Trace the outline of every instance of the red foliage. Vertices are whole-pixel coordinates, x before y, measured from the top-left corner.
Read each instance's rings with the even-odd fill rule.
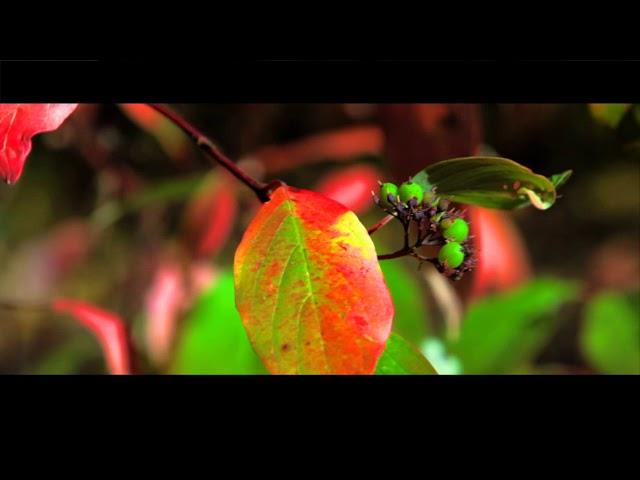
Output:
[[[189,151],[189,140],[179,128],[161,114],[147,104],[120,104],[120,107],[129,118],[141,128],[154,136],[161,146],[170,157],[180,162],[184,161],[188,155]]]
[[[207,288],[215,280],[216,274],[209,262],[194,262],[190,265],[183,267],[177,260],[166,258],[160,262],[152,281],[146,297],[146,310],[147,322],[146,335],[147,349],[152,360],[159,366],[165,366],[170,357],[180,317],[190,306],[193,300]]]
[[[193,199],[187,207],[184,218],[184,233],[186,241],[195,257],[213,257],[224,245],[232,231],[237,212],[237,203],[233,180],[224,175],[224,178],[217,178],[207,184]]]
[[[26,159],[31,149],[31,139],[35,134],[57,129],[63,122],[76,108],[78,104],[0,104],[0,176],[9,184],[15,183],[21,176]]]
[[[482,141],[482,130],[480,109],[477,105],[461,104],[383,104],[379,106],[381,121],[386,139],[385,151],[391,165],[394,179],[401,182],[433,163],[451,158],[471,155]]]
[[[379,187],[377,182],[381,177],[380,172],[373,167],[366,165],[359,165],[347,168],[331,173],[317,184],[316,191],[340,203],[356,213],[361,213],[374,205],[371,193],[373,191],[377,191]]]
[[[64,221],[52,231],[48,239],[47,244],[49,251],[51,264],[50,268],[60,276],[66,275],[87,258],[91,244],[91,234],[89,224],[81,219]]]
[[[171,261],[160,265],[152,281],[146,300],[147,328],[147,348],[152,359],[158,364],[164,364],[168,358],[175,333],[177,320],[182,310],[186,295],[182,270],[179,264]]]
[[[121,318],[116,315],[84,302],[75,300],[58,298],[53,301],[51,306],[54,311],[71,315],[83,325],[95,334],[103,350],[109,371],[113,374],[131,374],[130,351],[130,342],[125,326]]]
[[[495,291],[501,291],[510,289],[527,280],[531,273],[527,251],[524,243],[516,227],[510,218],[505,212],[473,206],[468,206],[471,233],[475,236],[474,242],[477,249],[478,264],[474,272],[470,295],[471,299],[478,298]]]
[[[326,160],[347,160],[362,154],[378,153],[382,151],[384,138],[380,128],[376,126],[353,126],[330,132],[313,135],[292,143],[284,145],[271,145],[262,148],[250,156],[262,162],[268,174],[298,167],[308,164]]]

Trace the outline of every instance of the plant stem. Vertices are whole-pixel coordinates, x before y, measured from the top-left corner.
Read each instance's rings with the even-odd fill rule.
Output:
[[[46,304],[27,303],[17,302],[12,301],[0,300],[0,311],[14,312],[18,313],[41,314],[50,312],[50,307]]]
[[[269,201],[271,192],[285,183],[279,180],[268,183],[261,182],[253,178],[243,171],[214,145],[212,141],[189,122],[180,115],[168,107],[160,104],[147,104],[161,114],[185,132],[206,155],[227,170],[239,180],[250,188],[263,203]]]
[[[371,235],[391,221],[391,220],[395,217],[391,215],[387,215],[377,223],[375,225],[368,229],[368,234]]]
[[[410,255],[413,253],[413,249],[408,247],[407,247],[392,253],[380,255],[377,256],[378,260],[387,260],[392,259],[399,258]]]

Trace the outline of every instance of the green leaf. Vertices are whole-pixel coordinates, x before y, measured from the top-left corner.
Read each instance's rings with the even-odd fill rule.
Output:
[[[539,279],[531,282],[513,291],[485,298],[471,305],[463,321],[459,340],[454,346],[455,352],[462,362],[464,373],[483,374],[497,374],[510,372],[533,358],[554,332],[560,319],[555,314],[561,305],[574,299],[577,293],[577,286],[569,282],[551,279]]]
[[[260,209],[246,231],[235,255],[234,264],[236,303],[252,345],[270,372],[285,374],[372,374],[391,331],[394,307],[379,264],[373,242],[355,214],[342,205],[318,193],[284,186],[277,189]]]
[[[392,333],[387,342],[386,347],[378,363],[375,373],[378,375],[397,374],[414,375],[421,375],[438,374],[429,362],[417,349],[396,333]]]
[[[587,307],[584,327],[581,336],[582,349],[590,364],[602,373],[613,374],[640,374],[640,293],[629,295],[614,293],[602,293],[593,299]]]
[[[428,336],[428,311],[425,292],[422,288],[422,284],[416,276],[411,274],[403,261],[399,259],[395,261],[379,262],[395,306],[395,315],[393,323],[393,330],[409,341],[417,345]]]
[[[553,184],[556,189],[556,190],[567,182],[570,177],[572,176],[573,172],[572,170],[568,170],[561,173],[552,175],[550,178],[550,180]]]
[[[171,371],[178,374],[261,374],[267,372],[251,346],[234,303],[234,292],[233,277],[230,272],[224,272],[212,287],[200,296],[185,319],[177,347]]]
[[[435,186],[438,195],[453,201],[490,208],[505,209],[521,208],[533,204],[536,208],[544,210],[552,206],[556,199],[556,190],[551,180],[541,175],[535,174],[529,169],[513,161],[504,158],[475,156],[477,157],[456,158],[435,163],[417,174],[412,180],[419,183],[425,191]],[[566,182],[567,172],[561,174]]]
[[[420,349],[423,354],[439,374],[456,375],[462,373],[462,365],[458,358],[448,353],[446,344],[439,338],[435,337],[431,337],[422,342]]]
[[[630,108],[632,104],[628,103],[621,103],[619,104],[590,104],[589,106],[592,116],[599,122],[613,128],[617,127],[622,119]]]

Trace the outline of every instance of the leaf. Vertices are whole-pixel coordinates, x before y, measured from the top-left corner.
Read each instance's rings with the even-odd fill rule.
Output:
[[[599,294],[587,306],[584,326],[581,335],[581,341],[582,349],[590,363],[600,372],[610,374],[640,374],[640,294],[626,295],[611,292]]]
[[[633,104],[625,103],[623,104],[589,104],[589,106],[592,116],[599,122],[612,128],[616,128],[622,119]]]
[[[382,131],[378,126],[370,125],[357,125],[342,128],[337,130],[315,134],[287,144],[273,145],[267,145],[252,153],[249,158],[257,159],[266,170],[270,174],[302,167],[302,166],[329,160],[336,161],[345,161],[362,156],[379,154],[384,149],[384,136]]]
[[[271,200],[263,205],[245,233],[236,253],[234,265],[237,307],[255,350],[272,373],[320,373],[369,374],[373,372],[390,332],[394,308],[380,268],[374,246],[365,228],[353,213],[340,204],[317,193],[288,187],[280,187],[272,195]]]
[[[224,272],[213,286],[201,295],[196,301],[191,311],[186,318],[178,343],[171,373],[186,374],[259,374],[266,373],[265,369],[250,343],[234,303],[234,281],[230,272]]]
[[[98,308],[85,302],[69,299],[58,298],[53,301],[52,308],[55,312],[69,314],[90,330],[97,338],[103,350],[109,370],[112,374],[131,374],[129,347],[130,343],[126,329],[121,318],[110,312]]]
[[[393,325],[393,330],[412,343],[418,344],[428,336],[428,311],[426,303],[426,296],[421,284],[415,276],[411,275],[401,260],[382,262],[380,264],[395,307],[395,315]]]
[[[320,193],[340,203],[357,214],[365,212],[369,209],[374,206],[371,192],[379,189],[378,182],[381,176],[377,169],[368,165],[359,165],[338,170],[329,174],[318,183],[316,190]]]
[[[411,179],[427,190],[435,186],[439,196],[458,202],[491,208],[504,209],[522,208],[532,204],[537,208],[544,210],[552,206],[556,199],[556,190],[552,181],[541,175],[535,174],[529,169],[511,160],[497,157],[484,157],[479,156],[451,159],[433,164],[417,174]]]
[[[149,357],[157,365],[165,365],[169,357],[180,315],[187,296],[186,282],[183,273],[182,265],[176,261],[163,259],[158,266],[152,278],[145,298],[146,334],[146,345]]]
[[[78,104],[0,104],[0,177],[10,184],[17,182],[22,173],[27,156],[31,149],[31,139],[35,134],[57,129],[76,108]]]
[[[462,365],[458,358],[448,353],[447,348],[442,340],[436,337],[431,337],[422,342],[420,349],[423,354],[431,364],[438,374],[445,375],[457,375],[462,373]]]
[[[201,257],[214,257],[225,244],[232,231],[237,213],[237,202],[233,185],[228,175],[210,176],[193,196],[185,210],[183,221],[183,238],[194,254]]]
[[[533,281],[511,292],[485,298],[471,305],[463,321],[459,340],[454,346],[454,351],[462,362],[464,373],[481,374],[496,374],[509,372],[524,363],[532,359],[555,330],[559,319],[554,315],[560,306],[576,297],[577,289],[573,283],[551,279],[542,279]]]
[[[392,333],[387,342],[385,350],[380,359],[376,368],[375,374],[380,375],[396,374],[413,375],[422,375],[437,374],[437,372],[425,357],[414,347],[403,338],[396,333]]]
[[[164,116],[147,104],[119,104],[121,109],[132,121],[155,137],[167,154],[174,159],[183,160],[189,152],[189,141],[180,128]]]
[[[476,249],[477,266],[472,278],[472,283],[469,295],[471,299],[476,299],[493,292],[499,292],[508,290],[528,280],[531,275],[531,270],[529,256],[525,243],[517,227],[507,212],[475,206],[471,206],[467,209],[471,233],[474,237],[473,242]]]
[[[550,180],[553,184],[556,189],[556,190],[567,182],[570,177],[572,176],[573,172],[572,170],[568,170],[561,173],[552,175],[550,178]]]

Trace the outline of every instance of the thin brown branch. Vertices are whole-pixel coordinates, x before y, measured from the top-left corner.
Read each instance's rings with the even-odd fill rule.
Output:
[[[387,260],[392,259],[399,258],[413,254],[413,249],[409,247],[405,247],[407,248],[402,248],[402,249],[392,253],[380,255],[377,256],[378,260]]]
[[[242,170],[231,160],[218,149],[210,139],[194,126],[180,115],[168,107],[160,104],[148,104],[154,109],[171,121],[188,135],[194,142],[208,157],[227,170],[239,180],[253,190],[261,202],[269,201],[271,192],[284,184],[278,180],[268,183],[261,182],[253,178]]]

